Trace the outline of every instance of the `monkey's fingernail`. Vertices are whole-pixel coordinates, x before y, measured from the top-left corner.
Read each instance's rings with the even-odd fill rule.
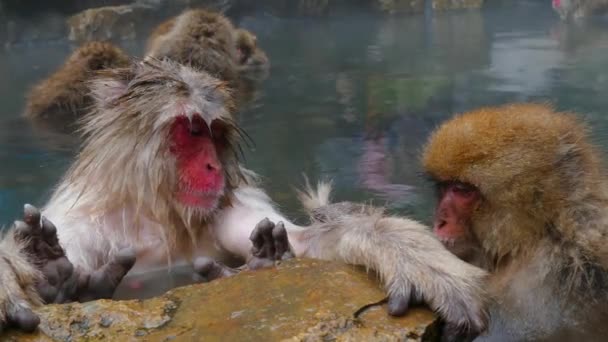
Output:
[[[29,204],[25,204],[24,207],[24,218],[25,222],[31,225],[38,225],[40,222],[40,217],[41,215],[39,210],[35,207]]]
[[[394,295],[389,298],[388,305],[388,313],[393,316],[404,316],[407,311],[409,307],[409,298],[402,296],[398,295]]]

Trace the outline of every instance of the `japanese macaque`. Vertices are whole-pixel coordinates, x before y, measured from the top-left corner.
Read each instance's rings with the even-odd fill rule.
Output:
[[[267,72],[269,65],[269,60],[266,54],[257,44],[257,37],[249,31],[241,28],[235,28],[229,19],[218,13],[199,9],[186,11],[179,16],[168,19],[155,28],[148,39],[146,55],[158,58],[166,57],[207,72],[223,80],[234,81],[238,75],[263,72]]]
[[[574,115],[556,112],[550,106],[531,104],[515,104],[492,108],[484,108],[460,115],[443,124],[432,135],[423,152],[423,166],[436,183],[439,198],[433,231],[450,250],[462,258],[490,271],[489,289],[496,302],[490,308],[490,328],[484,339],[502,341],[540,341],[603,340],[608,336],[608,329],[605,324],[608,314],[608,190],[598,153],[588,140],[586,128],[578,122]]]
[[[234,33],[235,28],[229,19],[218,13],[200,9],[192,9],[184,12],[178,16],[162,23],[153,32],[148,42],[149,48],[145,55],[159,59],[167,58],[199,70],[203,70],[215,77],[227,82],[236,82],[238,75],[237,64],[238,56]]]
[[[130,62],[128,55],[119,48],[108,42],[90,42],[81,46],[70,55],[61,68],[49,77],[33,87],[27,96],[27,101],[24,116],[36,124],[70,132],[76,128],[76,121],[87,112],[92,104],[92,100],[87,85],[94,72],[107,68],[122,67],[128,66]]]
[[[25,223],[19,223],[28,232],[46,230],[54,222],[61,250],[74,267],[72,272],[54,272],[56,268],[51,264],[52,273],[76,274],[68,278],[55,276],[54,281],[42,282],[42,287],[52,289],[46,297],[79,300],[107,294],[127,270],[133,276],[169,265],[176,267],[188,263],[207,280],[236,273],[223,264],[213,246],[228,255],[238,258],[251,269],[273,265],[275,261],[297,256],[335,260],[366,267],[378,273],[388,292],[388,310],[391,315],[403,315],[412,300],[424,300],[454,329],[471,335],[483,331],[486,325],[486,299],[483,288],[486,272],[456,258],[422,224],[403,218],[383,216],[381,210],[362,206],[328,205],[329,187],[321,184],[316,192],[309,189],[300,195],[315,220],[309,226],[297,226],[280,214],[263,190],[257,186],[255,175],[240,165],[236,152],[243,132],[233,120],[234,106],[225,82],[207,74],[169,60],[148,59],[129,68],[100,71],[98,78],[91,84],[95,102],[93,110],[85,119],[84,134],[87,136],[79,155],[44,208],[42,222],[28,213]],[[77,290],[66,294],[57,278],[75,280]],[[18,286],[15,281],[1,282],[0,290]],[[40,269],[47,270],[48,262],[38,263]],[[133,252],[137,259],[131,268]]]
[[[563,20],[578,19],[590,16],[596,14],[603,14],[608,12],[608,0],[552,0],[552,7],[559,15]]]

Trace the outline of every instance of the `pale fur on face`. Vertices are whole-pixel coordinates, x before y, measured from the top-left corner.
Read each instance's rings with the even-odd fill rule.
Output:
[[[235,151],[241,131],[232,119],[233,106],[231,97],[225,83],[207,74],[170,61],[149,58],[144,61],[136,63],[130,68],[102,71],[90,85],[95,102],[92,112],[84,118],[82,130],[86,140],[78,157],[51,198],[51,202],[65,197],[62,193],[76,193],[72,205],[82,214],[97,217],[127,208],[135,213],[134,230],[139,226],[139,216],[158,223],[163,229],[162,234],[171,249],[184,235],[194,242],[199,229],[221,205],[220,200],[215,206],[204,208],[187,207],[178,203],[174,196],[178,183],[175,157],[169,151],[169,134],[171,125],[177,116],[185,116],[191,120],[196,113],[211,127],[211,123],[218,120],[228,127],[226,152],[219,156],[224,168],[226,185],[223,196],[231,196],[231,190],[243,179]]]

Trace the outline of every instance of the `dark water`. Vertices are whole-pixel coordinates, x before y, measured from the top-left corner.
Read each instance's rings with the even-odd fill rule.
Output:
[[[337,199],[372,201],[427,222],[434,202],[418,166],[419,151],[429,132],[440,122],[454,113],[484,105],[492,105],[515,101],[549,101],[561,109],[578,111],[593,125],[595,142],[607,147],[608,117],[604,114],[608,104],[608,24],[600,21],[582,25],[563,25],[551,10],[549,1],[519,1],[475,11],[452,12],[443,14],[391,17],[347,7],[323,17],[278,16],[265,10],[245,12],[234,18],[237,23],[257,33],[260,43],[272,60],[271,76],[261,87],[259,97],[252,107],[239,113],[242,124],[257,143],[247,154],[247,165],[264,176],[267,189],[288,214],[297,218],[299,211],[291,186],[301,184],[302,172],[313,178],[334,178]],[[42,205],[74,155],[76,149],[71,142],[34,132],[19,116],[23,109],[25,90],[59,66],[73,47],[66,41],[37,40],[0,49],[0,220],[6,225],[19,215],[24,201]],[[121,43],[122,47],[136,55],[142,54],[144,37],[139,41]]]

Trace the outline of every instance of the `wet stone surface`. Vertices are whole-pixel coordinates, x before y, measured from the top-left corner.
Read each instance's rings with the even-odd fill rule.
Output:
[[[329,340],[404,341],[435,340],[439,323],[433,313],[423,308],[414,308],[403,318],[394,318],[387,315],[385,305],[371,307],[355,318],[354,314],[359,308],[382,299],[384,294],[378,282],[359,268],[343,264],[312,260],[290,260],[283,263],[277,268],[245,272],[233,277],[221,279],[210,283],[193,285],[175,289],[162,296],[147,300],[118,301],[102,300],[80,304],[50,305],[37,310],[43,320],[37,334],[27,335],[13,332],[2,337],[8,341],[75,341],[79,340],[98,341],[104,340],[129,341],[175,341],[195,339],[209,341],[223,340],[306,341]]]

